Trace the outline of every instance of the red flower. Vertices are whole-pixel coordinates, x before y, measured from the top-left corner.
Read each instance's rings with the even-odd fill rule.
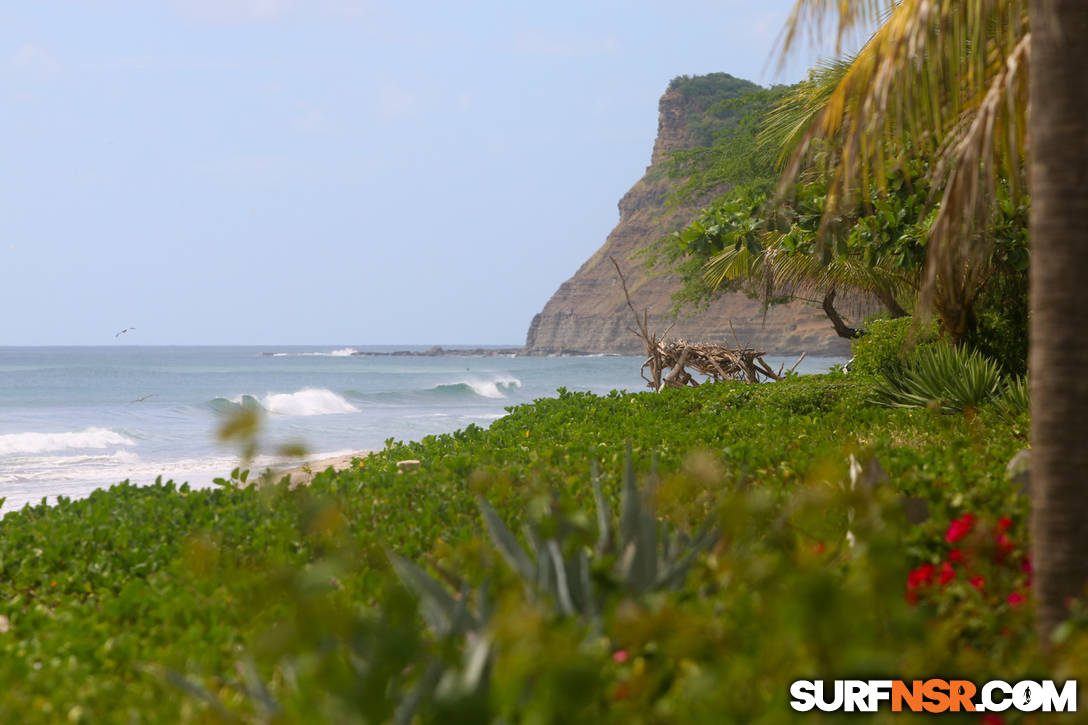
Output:
[[[942,562],[940,571],[939,582],[942,586],[947,584],[951,581],[956,578],[956,573],[951,564],[947,561]]]
[[[961,517],[952,521],[946,534],[946,541],[949,543],[954,543],[968,534],[975,520],[974,515],[967,513]]]
[[[978,575],[970,577],[968,581],[972,587],[973,587],[977,590],[982,591],[985,585],[985,580],[983,576]]]
[[[1016,544],[1003,533],[999,533],[996,538],[997,544],[997,551],[995,556],[996,562],[1001,562],[1005,560],[1009,553],[1013,551]]]
[[[818,554],[816,555],[822,554],[826,550],[826,546],[824,542],[818,541],[812,548],[813,553]]]
[[[1012,522],[1010,518],[1006,516],[1002,516],[999,520],[997,524],[997,529],[1002,532],[1009,530],[1012,526]]]
[[[924,585],[929,585],[933,583],[935,568],[932,564],[926,563],[917,568],[909,573],[907,583],[908,589],[914,589]]]
[[[625,663],[628,659],[628,652],[622,649],[618,650],[612,654],[612,660],[619,664]]]
[[[905,592],[905,598],[907,602],[911,605],[916,605],[918,602],[918,594],[914,591],[909,590]]]
[[[949,551],[948,556],[948,561],[952,563],[961,564],[965,562],[965,558],[961,550],[956,548]]]
[[[1025,555],[1022,560],[1021,569],[1024,573],[1031,574],[1032,570],[1031,560],[1029,555]]]
[[[1005,725],[1005,720],[1001,716],[991,713],[987,713],[982,716],[980,722],[984,725]]]
[[[1010,593],[1007,599],[1009,605],[1014,607],[1019,605],[1026,601],[1026,599],[1020,592],[1014,591]]]

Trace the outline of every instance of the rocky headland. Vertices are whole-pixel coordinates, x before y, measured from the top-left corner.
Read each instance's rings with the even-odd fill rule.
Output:
[[[848,355],[849,342],[837,336],[823,312],[815,305],[797,301],[764,309],[760,302],[741,293],[725,293],[712,302],[707,309],[670,319],[674,306],[671,296],[682,286],[677,275],[649,271],[634,255],[687,223],[700,204],[668,207],[667,198],[678,182],[666,173],[671,153],[707,144],[706,110],[724,99],[690,94],[672,87],[660,98],[658,131],[647,172],[619,201],[619,222],[600,248],[565,282],[533,319],[528,331],[525,352],[531,355],[616,353],[641,354],[644,346],[627,328],[633,324],[633,316],[625,301],[622,287],[610,260],[613,256],[623,267],[634,306],[649,311],[650,328],[662,332],[675,322],[669,337],[733,344],[733,330],[744,345],[753,345],[772,354],[800,354]],[[727,93],[736,96],[743,92],[745,82],[720,74],[730,81]]]

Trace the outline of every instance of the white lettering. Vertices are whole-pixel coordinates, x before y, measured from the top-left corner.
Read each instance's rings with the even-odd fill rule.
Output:
[[[1060,694],[1053,680],[1042,681],[1043,701],[1043,710],[1047,712],[1053,711],[1064,712],[1075,712],[1077,708],[1077,680],[1066,681]]]
[[[1042,686],[1035,682],[1026,680],[1017,683],[1013,689],[1012,699],[1015,707],[1022,712],[1031,712],[1039,709],[1042,705]]]
[[[858,711],[861,712],[868,711],[867,705],[866,682],[859,680],[847,680],[845,683],[845,711],[850,712]]]
[[[795,698],[790,703],[791,707],[796,711],[805,712],[812,710],[815,705],[815,686],[812,681],[799,680],[792,683],[790,689],[791,698]]]
[[[976,708],[979,711],[995,711],[1000,712],[1006,710],[1013,704],[1011,697],[1013,689],[1006,681],[994,680],[985,684],[981,692],[981,705]],[[995,691],[999,691],[1004,694],[1001,700],[994,700],[992,695]]]
[[[879,702],[885,700],[890,701],[891,697],[892,684],[892,680],[871,680],[869,683],[868,712],[876,712],[879,708]]]
[[[816,705],[821,711],[828,712],[833,712],[842,707],[844,700],[844,694],[843,681],[837,679],[833,684],[834,699],[828,702],[825,698],[824,687],[825,681],[816,681]]]

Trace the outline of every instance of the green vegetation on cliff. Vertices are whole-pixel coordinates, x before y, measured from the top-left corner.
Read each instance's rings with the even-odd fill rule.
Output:
[[[976,223],[984,244],[975,244],[971,259],[942,268],[937,285],[929,244],[941,214],[940,187],[934,185],[934,160],[921,155],[900,154],[866,170],[860,188],[843,189],[834,164],[835,143],[811,150],[783,187],[779,176],[799,143],[805,126],[849,66],[835,62],[814,70],[809,79],[790,88],[754,89],[724,104],[743,109],[733,125],[705,146],[672,154],[671,173],[682,180],[673,196],[676,201],[716,196],[685,228],[662,239],[651,254],[651,264],[661,263],[680,275],[683,285],[674,297],[677,307],[704,306],[722,292],[742,289],[770,304],[797,298],[821,303],[841,337],[860,335],[858,315],[849,326],[839,318],[834,302],[896,317],[918,312],[935,313],[942,333],[994,357],[1006,370],[1023,375],[1027,367],[1027,224],[1030,202],[1015,179],[999,179],[994,188],[994,208]],[[708,93],[714,82],[685,79],[694,88]]]
[[[678,76],[669,83],[669,89],[683,96],[686,113],[686,128],[696,146],[701,147],[712,146],[721,139],[734,133],[747,112],[752,94],[762,90],[760,86],[747,80],[736,78],[726,73],[713,73],[699,76]]]

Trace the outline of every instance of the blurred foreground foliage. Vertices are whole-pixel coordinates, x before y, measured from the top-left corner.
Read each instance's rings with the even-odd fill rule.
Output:
[[[595,395],[571,392],[516,408],[485,430],[477,427],[412,443],[394,442],[343,472],[321,472],[309,487],[227,485],[200,491],[166,482],[143,488],[123,484],[81,499],[6,514],[0,531],[0,721],[9,722],[618,722],[791,722],[787,688],[794,679],[937,676],[949,672],[975,680],[1074,676],[1085,671],[1085,637],[1073,623],[1049,663],[1038,654],[1031,628],[1030,574],[1017,568],[1026,550],[1026,502],[1004,467],[1026,443],[1026,423],[985,404],[964,414],[877,407],[872,379],[832,373],[759,386],[724,384],[661,393]],[[420,460],[419,469],[398,471],[402,459]],[[666,587],[651,583],[671,571]]]

